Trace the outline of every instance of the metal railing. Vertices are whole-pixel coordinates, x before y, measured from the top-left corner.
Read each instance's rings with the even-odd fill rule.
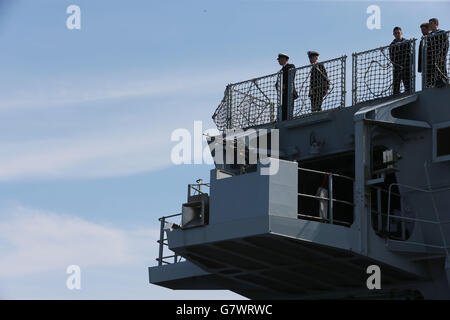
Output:
[[[263,124],[271,123],[283,119],[287,120],[304,116],[316,112],[333,109],[345,106],[345,92],[346,56],[290,70],[285,74],[281,72],[233,84],[227,86],[222,100],[212,117],[219,130],[239,128],[243,129]],[[288,113],[283,117],[282,112]],[[288,80],[282,78],[288,76]]]
[[[181,217],[182,213],[177,214],[167,216],[163,216],[157,220],[160,221],[160,238],[156,241],[159,245],[159,252],[157,260],[159,266],[164,264],[168,264],[180,262],[182,258],[175,253],[165,256],[164,253],[164,247],[167,246],[168,248],[168,239],[164,237],[166,230],[173,229],[177,229],[181,228],[182,220],[177,223],[167,220],[172,219],[176,217]],[[198,179],[196,184],[188,184],[187,197],[189,203],[189,201],[191,196],[199,195],[203,194],[207,194],[207,192],[202,191],[202,187],[210,187],[210,183],[203,183],[202,179]]]
[[[201,182],[198,180],[199,182],[195,184],[188,184],[188,190],[187,194],[188,196],[188,200],[193,195],[203,194],[207,194],[207,192],[202,191],[202,186],[210,188],[210,184]]]
[[[439,192],[450,191],[450,187],[446,187],[437,189],[425,189],[406,185],[397,183],[393,183],[389,185],[388,193],[389,192],[388,202],[387,223],[387,230],[390,230],[390,219],[397,219],[403,222],[422,223],[430,225],[434,225],[438,227],[440,236],[442,241],[440,245],[426,243],[424,238],[424,243],[419,243],[411,241],[404,241],[404,242],[415,245],[419,245],[427,247],[439,248],[445,250],[446,257],[450,259],[450,247],[447,243],[445,233],[442,228],[443,225],[450,224],[450,221],[441,221],[433,200],[433,208],[435,215],[436,220],[422,219],[422,218],[391,215],[391,195],[392,187],[396,186],[404,188],[409,190],[409,192],[419,192],[426,193],[431,195]],[[401,240],[407,240],[406,238]]]
[[[294,98],[292,118],[296,118],[305,116],[315,112],[325,111],[337,108],[345,107],[346,83],[345,79],[346,73],[346,55],[342,57],[301,67],[295,70],[294,87],[297,94],[297,99]],[[289,71],[293,73],[294,69]]]
[[[401,42],[366,51],[353,54],[352,69],[352,101],[353,105],[363,102],[380,98],[386,97],[404,92],[415,93],[415,43],[416,39],[412,39]]]
[[[442,31],[422,37],[420,44],[419,55],[419,63],[421,67],[422,77],[422,89],[437,87],[442,87],[448,85],[449,81],[448,75],[450,72],[449,39],[450,35],[450,31]]]
[[[290,70],[285,76],[281,71],[273,74],[229,85],[225,89],[224,97],[213,115],[213,119],[219,130],[239,128],[243,129],[286,119],[293,119],[305,116],[315,112],[326,111],[337,108],[345,107],[346,85],[346,56]],[[403,93],[415,93],[415,84],[416,38],[378,48],[352,54],[352,105],[359,103]],[[449,44],[450,31],[442,31],[434,34],[422,37],[419,52],[419,72],[422,72],[422,88],[428,88],[448,85],[450,69]],[[281,117],[282,108],[287,112],[287,116]],[[282,84],[287,83],[287,87]]]
[[[316,194],[310,194],[298,192],[298,196],[300,197],[318,200],[323,210],[319,210],[319,216],[308,214],[302,213],[298,213],[298,217],[302,219],[308,219],[319,220],[317,221],[333,224],[338,224],[348,226],[352,224],[347,221],[343,221],[335,219],[334,214],[334,203],[340,203],[351,207],[351,213],[353,216],[353,211],[354,203],[352,202],[334,198],[334,193],[333,189],[334,185],[334,178],[342,178],[351,181],[353,188],[354,179],[350,177],[342,175],[326,172],[303,168],[298,168],[299,171],[307,172],[309,173],[318,174],[328,179],[327,185],[317,191]],[[326,190],[326,192],[321,192],[321,190]],[[328,186],[328,189],[324,188]]]
[[[277,117],[278,107],[281,103],[281,91],[276,88],[281,87],[282,79],[282,73],[277,73],[233,84],[229,84],[225,89],[224,97],[212,117],[219,130],[238,128],[246,128],[276,121]]]
[[[400,194],[384,188],[374,185],[369,185],[369,189],[375,193],[372,198],[374,205],[376,205],[376,209],[374,209],[371,202],[371,209],[372,217],[376,219],[376,228],[374,224],[373,226],[374,230],[379,233],[384,234],[389,233],[389,226],[387,220],[389,217],[388,212],[391,208],[388,208],[389,204],[389,197],[395,196],[399,202],[402,199]],[[406,230],[402,230],[402,234],[404,234]]]
[[[167,219],[179,216],[181,216],[181,213],[175,214],[167,216],[163,216],[157,220],[160,221],[160,239],[156,241],[159,245],[159,254],[157,260],[158,262],[158,266],[162,266],[164,264],[168,264],[180,262],[181,257],[174,253],[172,255],[164,256],[164,246],[168,247],[167,238],[165,238],[165,230],[172,228],[179,228],[179,225],[171,222],[167,221]],[[172,262],[168,259],[173,259],[173,262]]]

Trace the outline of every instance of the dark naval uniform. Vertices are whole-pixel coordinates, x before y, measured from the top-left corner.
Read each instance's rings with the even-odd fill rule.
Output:
[[[311,100],[311,111],[316,112],[321,111],[321,107],[323,102],[323,100],[329,89],[329,81],[327,73],[325,68],[322,63],[313,63],[311,71],[310,82],[309,96]]]
[[[411,44],[408,40],[404,39],[399,40],[395,39],[391,42],[389,49],[390,59],[393,66],[393,94],[397,94],[400,93],[400,85],[402,81],[406,92],[410,92],[411,86]]]
[[[280,75],[282,76],[282,103],[281,107],[282,113],[282,119],[283,121],[288,119],[288,72],[289,70],[293,70],[292,82],[293,90],[291,98],[291,104],[290,109],[292,112],[294,104],[294,100],[298,98],[298,94],[297,93],[294,85],[295,81],[295,65],[293,64],[288,64],[288,63],[284,65],[280,71]],[[275,85],[276,89],[279,90],[278,79]]]
[[[447,63],[447,57],[449,46],[449,41],[448,34],[443,30],[439,30],[431,33],[431,34],[427,39],[427,52],[428,50],[427,59],[427,72],[429,73],[427,79],[427,87],[440,87],[444,86],[448,84]]]
[[[423,36],[420,42],[419,48],[418,69],[418,73],[422,73],[422,77],[425,77],[425,82],[426,86],[429,86],[431,82],[430,77],[431,72],[428,69],[428,64],[431,58],[430,43],[430,42],[426,40],[430,37],[427,36]],[[424,43],[426,46],[426,53],[427,57],[425,58],[423,55],[424,47]],[[427,64],[427,68],[425,68],[426,63]]]
[[[418,72],[421,73],[422,73],[422,62],[423,58],[422,57],[423,51],[424,37],[422,37],[422,38],[419,45],[418,56]]]

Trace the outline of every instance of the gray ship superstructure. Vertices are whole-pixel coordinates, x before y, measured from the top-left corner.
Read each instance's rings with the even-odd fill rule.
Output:
[[[433,47],[428,44],[438,40],[430,36],[423,38],[422,91],[415,90],[415,39],[409,42],[410,91],[393,95],[392,83],[396,66],[389,46],[352,54],[352,104],[346,107],[346,56],[323,62],[330,85],[319,112],[311,113],[311,65],[298,68],[285,75],[279,73],[228,85],[223,100],[212,117],[223,134],[208,140],[217,165],[210,173],[210,183],[199,182],[188,186],[188,197],[178,214],[161,218],[158,265],[149,268],[150,283],[173,289],[205,290],[226,289],[252,299],[377,299],[450,299],[450,89],[448,85],[449,57],[445,71],[432,63]],[[271,135],[275,128],[279,137],[277,151],[270,142],[264,150],[267,157],[257,154],[257,164],[248,163],[252,142],[259,141],[254,132],[267,132]],[[238,164],[221,164],[215,154],[223,145],[224,154],[244,154],[247,162]],[[369,266],[378,266],[381,274],[381,289],[368,289]],[[287,91],[298,91],[298,98],[287,95],[289,101],[282,101],[282,95],[275,84],[281,77],[289,77]],[[242,147],[236,142],[231,151],[224,146],[227,137],[244,137]],[[288,120],[282,122],[280,112],[283,102],[288,106]],[[263,174],[263,170],[276,163],[278,169],[275,174]]]

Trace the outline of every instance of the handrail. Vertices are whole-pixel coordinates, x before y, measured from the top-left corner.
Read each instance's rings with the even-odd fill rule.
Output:
[[[159,254],[157,259],[159,267],[165,263],[166,264],[171,263],[165,260],[173,257],[173,263],[177,263],[181,258],[175,253],[174,255],[164,256],[164,246],[168,246],[168,243],[164,242],[167,240],[164,236],[164,233],[167,228],[165,227],[167,219],[179,216],[182,216],[182,213],[176,213],[168,216],[164,216],[158,219],[160,222],[160,238],[156,241],[159,245]],[[192,195],[191,190],[193,190],[199,194],[207,194],[201,190],[202,185],[209,188],[211,183],[203,183],[201,179],[199,179],[196,184],[188,184],[188,194],[187,192],[188,201],[191,199],[189,199]],[[180,228],[180,226],[174,223],[172,226],[174,228]]]
[[[274,73],[262,76],[250,79],[241,81],[239,82],[229,84],[229,86],[234,86],[243,84],[249,82],[253,82],[266,78],[274,76],[279,74],[281,72],[279,71]]]
[[[167,216],[164,216],[158,219],[158,221],[162,221],[160,220],[170,218],[172,217],[179,216],[182,214],[180,213],[171,215]]]
[[[297,216],[307,219],[323,221],[330,221],[330,219],[318,217],[316,216],[307,215],[303,214],[297,214]],[[335,219],[333,221],[334,224],[341,224],[347,226],[351,226],[351,223],[348,222]]]
[[[209,188],[210,186],[210,184],[208,183],[198,183],[196,184],[188,184],[188,201],[191,196],[191,190],[193,190],[197,192],[199,194],[207,194],[201,190],[201,187],[204,186]]]
[[[390,220],[390,202],[391,196],[390,198],[392,186],[397,186],[406,188],[415,191],[430,193],[438,192],[450,190],[450,187],[443,188],[432,190],[424,189],[406,185],[398,183],[393,183],[389,185],[388,190],[389,190],[388,195],[388,210],[387,215],[388,219],[387,224],[387,230],[390,230],[390,224],[389,226]],[[425,220],[422,222],[436,223],[440,223],[432,220],[431,220]],[[399,218],[401,217],[395,216],[392,217]],[[418,218],[414,218],[412,219],[416,219]]]
[[[409,220],[415,222],[420,222],[434,224],[439,226],[440,228],[443,246],[436,246],[425,243],[421,243],[407,242],[413,244],[417,244],[430,247],[437,247],[442,248],[445,250],[447,258],[449,258],[449,253],[448,249],[450,248],[446,243],[445,237],[442,231],[442,225],[450,223],[450,221],[446,221],[442,222],[439,218],[439,215],[436,210],[436,217],[438,221],[414,218],[394,216],[391,216],[396,219],[400,219]],[[414,191],[422,192],[432,194],[438,192],[449,191],[450,187],[447,187],[435,189],[424,189],[412,186],[402,184],[398,183],[393,183],[389,185],[389,193],[393,186],[397,186],[405,188]],[[390,192],[389,194],[388,201],[387,227],[388,232],[390,229]]]
[[[342,200],[328,198],[326,197],[322,197],[316,196],[300,193],[298,193],[298,195],[306,197],[313,198],[321,200],[325,200],[327,201],[332,200],[330,201],[346,204],[352,206],[354,206],[354,204],[350,202]]]
[[[169,244],[165,242],[166,238],[164,238],[164,233],[165,229],[166,219],[183,215],[180,213],[177,214],[170,215],[168,216],[163,216],[157,220],[161,222],[160,229],[160,239],[156,241],[159,245],[159,255],[156,261],[158,261],[158,266],[162,266],[163,264],[164,263],[169,264],[170,262],[165,261],[165,259],[172,258],[174,258],[174,263],[180,262],[178,260],[178,256],[176,253],[173,255],[168,256],[164,256],[164,246]]]
[[[299,166],[298,170],[310,172],[321,174],[332,175],[337,177],[344,178],[349,180],[354,181],[354,178],[347,176],[342,175],[334,173],[325,172],[311,169],[304,168],[300,168]]]
[[[338,222],[342,223],[342,221],[338,221],[334,219],[333,210],[334,210],[333,205],[334,202],[343,204],[348,205],[353,207],[354,203],[347,201],[333,198],[333,176],[346,179],[354,183],[354,179],[350,177],[338,174],[310,169],[303,168],[299,167],[298,170],[301,171],[309,172],[323,175],[328,177],[328,189],[329,195],[328,197],[324,197],[302,193],[298,193],[298,196],[316,199],[319,200],[324,200],[328,202],[328,213],[329,219],[323,217],[319,219],[323,221],[327,221],[331,224]],[[297,214],[302,216],[315,217],[302,214]]]
[[[414,218],[403,216],[391,215],[390,218],[393,219],[404,220],[414,222],[421,222],[433,224],[450,224],[450,219],[449,221],[439,222],[431,220],[422,219],[418,218]],[[386,213],[381,213],[382,216],[388,217],[389,215]],[[372,213],[377,213],[379,212],[375,210],[371,210]]]

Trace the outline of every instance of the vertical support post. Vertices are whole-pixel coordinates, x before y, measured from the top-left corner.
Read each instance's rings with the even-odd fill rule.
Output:
[[[341,106],[342,108],[345,107],[346,99],[346,62],[347,56],[343,56],[341,61],[342,61],[341,77],[341,81],[342,85],[341,92],[342,97],[341,98]]]
[[[294,76],[296,70],[294,69],[289,69],[288,72],[287,76],[288,76],[287,86],[286,91],[287,89],[287,103],[286,112],[287,110],[286,120],[288,120],[292,119],[293,111],[293,105],[294,101],[293,100]]]
[[[228,101],[227,106],[227,129],[231,129],[232,127],[232,96],[231,85],[229,84],[226,89],[227,91],[227,97]]]
[[[412,39],[411,42],[412,40],[410,51],[411,49],[411,54],[410,65],[411,63],[410,70],[410,93],[415,93],[416,89],[415,87],[416,81],[416,69],[415,65],[416,57],[415,53],[416,51],[415,49],[416,39]]]
[[[377,229],[378,231],[382,231],[382,214],[381,197],[381,189],[379,188],[377,188],[377,206],[378,216]]]
[[[330,224],[333,224],[333,177],[332,173],[329,173],[328,178],[329,176],[329,182],[328,180],[329,186],[329,218]]]
[[[251,126],[251,122],[254,121],[258,120],[254,118],[254,119],[251,118],[251,114],[252,108],[251,104],[248,104],[247,113],[247,126]]]
[[[282,95],[283,89],[283,79],[284,75],[282,71],[280,71],[277,76],[278,77],[277,82],[278,80],[278,84],[277,97],[278,95],[277,103],[278,101],[277,110],[277,122],[281,122],[282,120],[282,113],[283,97],[283,93]]]
[[[357,102],[357,57],[356,53],[353,53],[352,56],[352,105],[355,105]]]
[[[368,230],[370,211],[370,192],[367,192],[366,181],[370,177],[371,167],[371,150],[370,127],[365,124],[364,119],[364,114],[360,115],[357,115],[355,121],[355,177],[354,200],[355,207],[354,208],[354,223],[357,229],[359,237],[357,244],[362,255],[367,255],[368,251]]]
[[[401,224],[401,232],[402,240],[406,241],[406,221],[403,219],[402,218],[400,222]],[[401,212],[401,216],[403,217],[403,215]]]
[[[392,184],[391,184],[388,189],[388,199],[387,216],[387,232],[390,233],[390,225],[391,217],[390,219],[391,197],[391,192]]]
[[[276,117],[275,105],[272,101],[270,104],[270,121],[271,123],[275,121]]]
[[[164,233],[165,217],[163,217],[159,220],[161,221],[160,232],[159,251],[158,266],[162,266],[163,262],[163,255],[164,237]]]

